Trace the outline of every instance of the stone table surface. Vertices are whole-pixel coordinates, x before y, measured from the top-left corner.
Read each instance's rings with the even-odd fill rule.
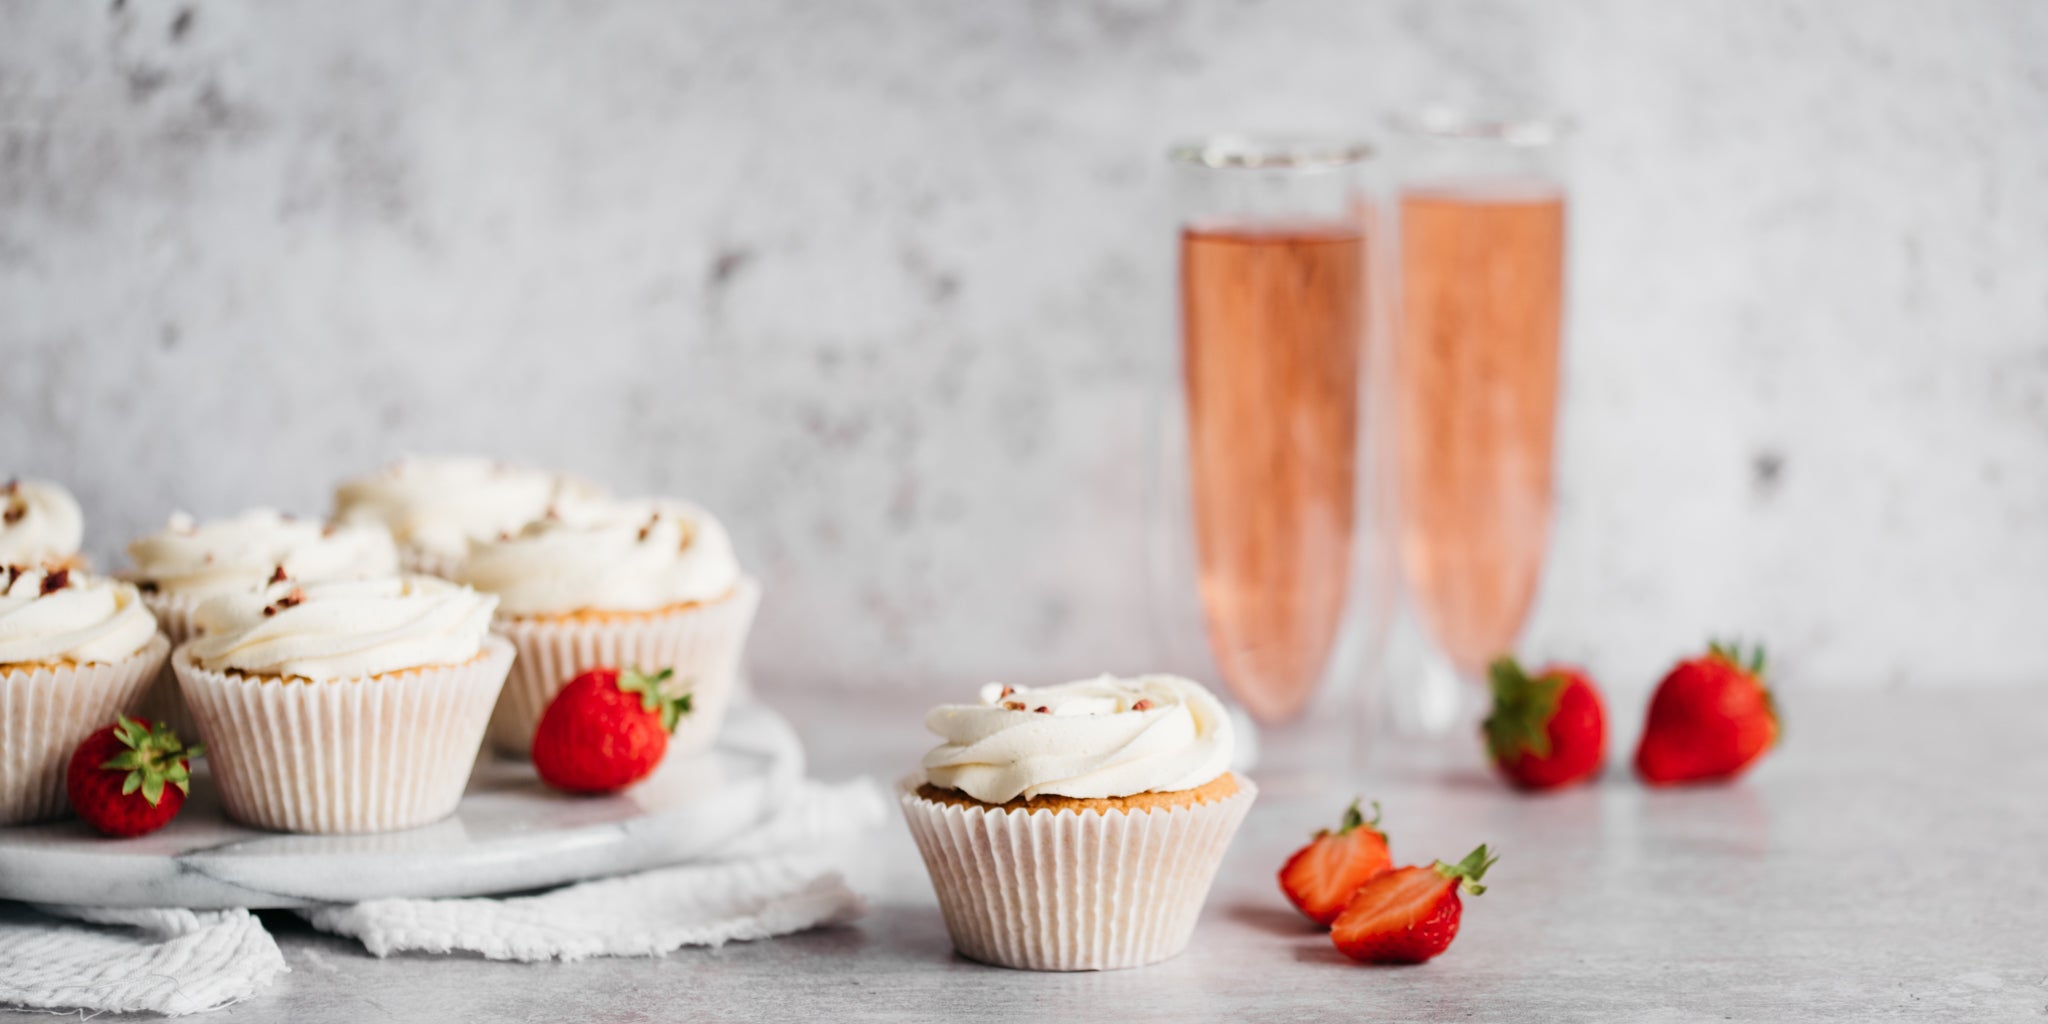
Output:
[[[820,1020],[1438,1020],[1815,1021],[2048,1019],[2048,870],[2048,690],[1803,692],[1788,699],[1787,745],[1736,785],[1653,793],[1613,766],[1599,784],[1547,797],[1520,797],[1493,783],[1466,742],[1385,742],[1364,767],[1328,771],[1337,740],[1326,734],[1269,741],[1260,800],[1231,851],[1188,953],[1139,971],[1045,975],[983,967],[954,956],[908,833],[894,820],[861,854],[854,878],[872,894],[872,912],[852,926],[665,957],[532,965],[427,955],[374,959],[350,941],[311,932],[288,914],[265,912],[292,972],[255,1000],[203,1018],[222,1022]],[[1370,968],[1350,964],[1280,899],[1272,874],[1309,831],[1330,820],[1354,790],[1380,799],[1399,861],[1456,858],[1483,839],[1502,851],[1485,896],[1468,899],[1463,931],[1450,952],[1424,967]],[[809,742],[818,775],[901,774],[926,745],[916,707],[815,701],[769,692]],[[1634,741],[1636,708],[1618,715],[1619,762]],[[47,1020],[48,1016],[0,1013],[0,1022]]]

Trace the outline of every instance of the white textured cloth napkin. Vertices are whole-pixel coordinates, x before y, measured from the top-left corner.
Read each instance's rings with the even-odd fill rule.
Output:
[[[0,1005],[59,1010],[150,1011],[176,1016],[218,1008],[245,999],[288,969],[277,946],[256,916],[245,910],[199,912],[170,909],[48,909],[79,921],[126,928],[90,928],[61,922],[17,904],[0,904]]]
[[[851,920],[863,912],[862,900],[845,884],[836,860],[810,851],[845,847],[847,839],[880,823],[889,807],[878,783],[864,779],[842,784],[806,783],[797,797],[768,823],[737,838],[706,861],[568,886],[533,896],[505,898],[391,899],[302,911],[315,928],[356,938],[379,957],[402,951],[479,953],[491,959],[532,961],[610,956],[661,955],[684,946],[717,946],[729,941],[764,938]]]
[[[537,895],[506,898],[393,899],[301,911],[316,928],[356,938],[379,957],[399,952],[476,952],[493,959],[538,960],[660,955],[681,948],[776,936],[855,919],[863,910],[862,900],[845,882],[833,852],[854,848],[853,837],[878,825],[889,811],[886,795],[873,779],[834,784],[807,782],[774,817],[697,863],[572,885]],[[250,997],[288,969],[273,939],[249,911],[123,910],[0,905],[0,1006],[63,1010],[148,1011],[177,1015],[216,1009]]]

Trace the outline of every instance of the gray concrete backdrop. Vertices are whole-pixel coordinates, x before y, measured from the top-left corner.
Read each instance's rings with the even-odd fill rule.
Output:
[[[754,659],[760,675],[823,686],[929,686],[1143,668],[1151,660],[1143,566],[1147,401],[1169,367],[1172,267],[1162,146],[1183,135],[1239,127],[1372,131],[1386,109],[1435,92],[1499,86],[1536,91],[1576,117],[1570,350],[1561,521],[1528,649],[1586,660],[1619,691],[1647,686],[1666,659],[1715,630],[1771,639],[1789,686],[2040,680],[2048,651],[2048,5],[2017,2],[1462,3],[943,3],[316,3],[0,0],[0,472],[57,476],[79,491],[100,557],[177,507],[208,515],[260,502],[319,512],[332,480],[405,451],[480,451],[573,469],[625,490],[685,493],[720,509],[769,588]]]

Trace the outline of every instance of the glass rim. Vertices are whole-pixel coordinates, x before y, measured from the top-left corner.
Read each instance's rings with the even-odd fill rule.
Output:
[[[1180,164],[1220,170],[1328,170],[1360,165],[1377,155],[1374,148],[1362,140],[1331,136],[1311,136],[1221,134],[1172,145],[1168,152],[1169,159]]]
[[[1404,135],[1446,141],[1490,143],[1519,148],[1540,148],[1556,144],[1572,131],[1574,124],[1568,117],[1529,112],[1471,109],[1448,104],[1436,104],[1394,114],[1387,119],[1390,127]]]

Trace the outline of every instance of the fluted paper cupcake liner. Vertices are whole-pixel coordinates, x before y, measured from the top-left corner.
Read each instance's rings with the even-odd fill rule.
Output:
[[[153,723],[162,722],[170,726],[182,740],[190,742],[198,739],[197,726],[180,692],[174,670],[167,658],[137,704],[134,714]],[[182,644],[196,633],[195,619],[198,607],[211,595],[201,595],[143,591],[140,598],[157,620],[161,632],[167,637],[172,648]]]
[[[208,749],[207,756],[228,815],[256,827],[303,833],[355,833],[389,831],[427,824],[452,814],[467,784],[489,716],[514,655],[510,643],[492,635],[477,658],[460,665],[425,667],[363,678],[314,682],[208,671],[193,662],[189,646],[176,651],[171,660]]]
[[[403,573],[421,574],[454,580],[463,560],[461,556],[451,555],[427,550],[408,544],[402,544],[400,548],[400,568]]]
[[[664,614],[595,621],[501,617],[492,628],[511,641],[519,653],[490,724],[489,738],[495,749],[514,756],[528,755],[536,727],[549,702],[572,678],[594,667],[634,668],[649,673],[672,667],[675,691],[692,693],[692,710],[681,719],[669,741],[669,756],[685,756],[711,747],[730,704],[745,643],[760,597],[759,583],[747,577],[725,598]]]
[[[947,927],[958,952],[971,959],[1005,967],[1051,971],[1104,970],[1136,967],[1169,959],[1185,950],[1223,855],[1256,795],[1256,787],[1239,775],[1239,792],[1223,800],[1168,809],[1062,812],[963,807],[922,798],[915,791],[924,778],[917,774],[899,784],[902,809],[929,871]]]
[[[96,730],[114,723],[117,716],[135,705],[161,665],[170,646],[164,637],[156,634],[139,652],[118,663],[0,668],[0,826],[31,823],[61,816],[66,810],[65,776],[68,760],[80,742]]]

